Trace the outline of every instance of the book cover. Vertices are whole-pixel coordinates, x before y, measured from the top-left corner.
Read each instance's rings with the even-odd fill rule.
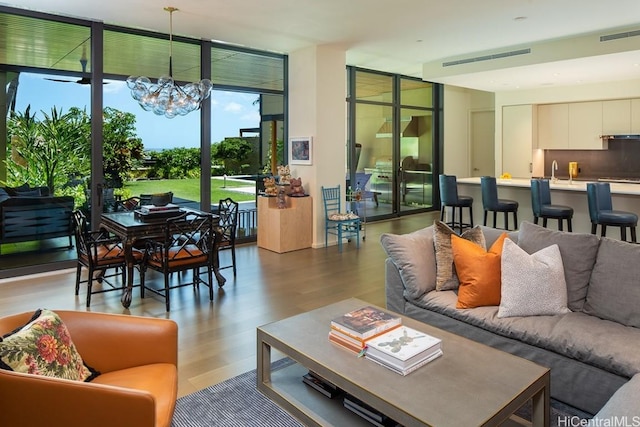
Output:
[[[379,359],[389,360],[399,366],[409,366],[439,349],[441,345],[440,339],[406,326],[401,326],[369,340],[366,342],[367,348],[367,354],[371,353]]]
[[[331,321],[331,327],[339,330],[359,339],[365,339],[384,331],[396,327],[401,324],[401,319],[398,315],[392,314],[372,306],[366,306],[343,315]]]
[[[438,349],[433,353],[429,356],[408,367],[403,368],[389,363],[388,361],[378,359],[373,356],[367,354],[366,359],[374,362],[392,371],[401,375],[405,376],[416,370],[421,367],[429,363],[443,355],[442,349]]]

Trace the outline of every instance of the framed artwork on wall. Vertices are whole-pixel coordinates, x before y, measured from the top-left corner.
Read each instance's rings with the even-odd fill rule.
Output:
[[[289,139],[289,164],[312,165],[312,137],[293,137]]]

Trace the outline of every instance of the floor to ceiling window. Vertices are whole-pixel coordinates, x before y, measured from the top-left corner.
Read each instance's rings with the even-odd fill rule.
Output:
[[[286,56],[173,35],[172,76],[181,85],[208,77],[213,82],[214,90],[202,110],[170,119],[143,110],[132,97],[125,81],[130,75],[145,76],[153,80],[169,73],[170,48],[168,35],[0,6],[0,28],[4,44],[0,51],[0,80],[6,89],[0,97],[0,105],[5,107],[0,124],[0,183],[13,185],[24,179],[36,184],[43,180],[42,169],[30,168],[28,176],[14,178],[15,172],[6,167],[19,168],[7,118],[25,111],[30,104],[30,112],[45,120],[54,107],[60,112],[72,111],[84,120],[85,132],[83,163],[76,161],[76,157],[62,155],[65,166],[73,165],[79,167],[56,181],[57,191],[77,191],[77,207],[83,206],[91,210],[93,219],[99,219],[100,211],[90,202],[91,194],[105,194],[98,190],[114,189],[118,197],[139,195],[150,181],[165,180],[167,190],[180,200],[186,200],[205,209],[212,209],[219,203],[211,188],[218,172],[246,176],[253,187],[272,159],[278,163],[283,163],[282,150],[286,127],[284,101],[286,85]],[[211,158],[216,146],[230,138],[240,139],[252,146],[247,159],[228,159],[226,171],[223,160]],[[21,262],[57,262],[58,256],[39,257],[45,252],[31,252],[31,257],[21,257]],[[236,198],[252,200],[255,207],[255,193],[238,192]],[[15,263],[4,263],[5,256],[0,256],[0,270],[15,267]],[[60,255],[59,251],[47,251],[46,255]],[[102,120],[90,120],[100,113]],[[68,250],[67,259],[76,253]]]
[[[435,151],[438,137],[437,127],[439,110],[434,108],[433,95],[437,85],[412,78],[360,69],[348,68],[349,96],[349,126],[349,175],[348,184],[353,191],[357,186],[364,190],[367,217],[375,219],[396,216],[406,213],[433,209],[434,198],[432,174],[436,173]]]

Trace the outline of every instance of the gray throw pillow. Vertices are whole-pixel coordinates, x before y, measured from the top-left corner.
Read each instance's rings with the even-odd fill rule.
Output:
[[[570,311],[567,307],[567,293],[562,258],[557,244],[552,245],[533,254],[529,255],[514,242],[507,238],[504,243],[501,261],[501,300],[497,315],[499,318],[519,316],[531,316],[565,314]]]
[[[592,315],[617,322],[627,326],[640,327],[640,245],[632,244],[604,237],[601,240],[589,286],[583,312]]]
[[[380,239],[382,246],[387,254],[399,271],[407,293],[412,299],[417,299],[426,293],[435,289],[435,269],[433,235],[433,227],[431,226],[407,234],[399,235],[387,233],[382,234]]]
[[[548,229],[523,220],[520,226],[518,240],[518,245],[528,253],[532,254],[553,244],[558,244],[564,267],[565,278],[567,286],[567,294],[568,308],[573,311],[581,311],[586,297],[592,270],[595,264],[598,247],[600,242],[597,236],[589,234],[565,232]]]
[[[459,281],[455,271],[451,241],[451,235],[458,234],[446,224],[440,221],[435,220],[433,230],[433,239],[435,247],[436,271],[436,290],[441,291],[458,289],[459,285]],[[486,250],[486,244],[484,236],[480,226],[464,230],[460,237],[475,243]]]

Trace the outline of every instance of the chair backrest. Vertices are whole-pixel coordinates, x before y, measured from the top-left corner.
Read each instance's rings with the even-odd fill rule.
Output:
[[[173,192],[163,192],[165,193],[141,194],[140,197],[140,205],[165,205],[173,202]]]
[[[495,177],[483,176],[481,179],[481,188],[483,207],[486,210],[493,210],[497,207],[498,203],[498,197],[496,179]]]
[[[151,254],[155,261],[167,263],[178,263],[187,266],[193,262],[210,261],[215,241],[215,234],[213,230],[212,216],[207,213],[186,211],[175,217],[168,218],[164,226],[164,242],[151,242],[147,244],[153,247]]]
[[[605,210],[612,210],[612,202],[610,188],[610,184],[602,182],[600,183],[587,183],[587,195],[590,218],[592,222],[597,222],[599,217],[599,212]]]
[[[334,187],[321,187],[322,191],[323,200],[325,213],[325,218],[329,218],[329,216],[335,213],[341,213],[341,204],[340,185]]]
[[[532,209],[535,216],[541,216],[542,206],[551,204],[551,200],[549,183],[549,179],[531,179],[531,191]]]
[[[448,175],[440,174],[439,177],[439,184],[441,203],[444,205],[453,205],[458,203],[457,180],[456,175]]]
[[[218,227],[219,238],[223,241],[227,241],[234,242],[235,240],[238,220],[239,214],[238,210],[239,204],[230,198],[220,199],[218,207],[219,222]]]
[[[124,262],[124,253],[119,245],[120,239],[110,236],[108,232],[104,229],[92,232],[85,214],[80,210],[75,210],[72,214],[76,244],[77,256],[79,260],[98,266],[106,266],[112,263],[120,263]]]
[[[89,224],[87,219],[84,213],[80,210],[75,210],[72,214],[74,225],[74,231],[76,243],[76,248],[77,254],[79,258],[83,255],[89,256],[90,252],[89,246],[86,237],[89,230]]]

